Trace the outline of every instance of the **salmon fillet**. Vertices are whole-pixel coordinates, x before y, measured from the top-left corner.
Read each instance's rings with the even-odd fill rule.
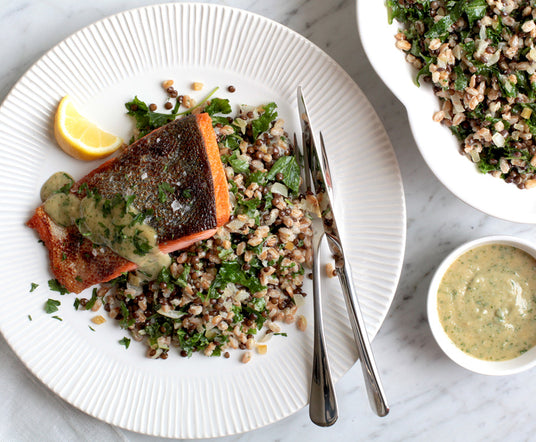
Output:
[[[230,204],[226,178],[210,116],[204,113],[181,118],[155,130],[126,148],[120,155],[104,163],[73,185],[71,192],[83,199],[87,189],[98,192],[103,198],[110,199],[119,193],[125,197],[135,195],[132,205],[141,213],[150,210],[153,214],[146,222],[156,230],[160,251],[167,253],[185,248],[197,241],[213,236],[217,228],[228,221],[230,214]],[[49,252],[51,270],[58,281],[71,292],[77,293],[97,283],[109,281],[122,273],[137,268],[135,264],[121,257],[106,246],[95,246],[91,241],[83,237],[75,226],[64,227],[55,223],[40,205],[26,225],[36,230]],[[167,183],[176,190],[171,193],[162,193],[161,183]]]

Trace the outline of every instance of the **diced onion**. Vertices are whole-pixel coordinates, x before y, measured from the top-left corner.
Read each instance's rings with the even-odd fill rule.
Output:
[[[451,99],[456,113],[461,113],[465,112],[465,109],[461,102],[461,101],[459,97],[455,95],[452,95]]]
[[[235,124],[239,127],[242,134],[245,134],[247,125],[247,123],[244,119],[240,118],[236,118],[234,121],[234,125]]]
[[[178,319],[185,315],[185,314],[186,313],[175,310],[164,311],[161,307],[157,312],[163,316],[167,317],[171,319]]]
[[[481,57],[484,52],[490,43],[486,40],[487,37],[486,26],[482,25],[480,28],[479,35],[480,39],[478,41],[477,48],[474,54],[474,57],[477,58]]]
[[[479,58],[481,57],[488,46],[490,44],[485,40],[479,40],[478,46],[476,52],[475,50],[474,56],[475,58]]]
[[[152,359],[157,359],[163,352],[164,351],[160,348],[157,348],[154,355],[150,356],[148,356]]]
[[[232,297],[237,292],[237,288],[235,284],[233,283],[228,283],[224,289],[222,295],[224,299]]]
[[[305,210],[310,213],[315,214],[320,217],[321,217],[321,212],[319,203],[317,199],[314,195],[307,195],[306,198],[305,202],[304,207]]]
[[[262,343],[268,342],[272,337],[273,335],[273,333],[266,333],[264,336],[257,340],[257,342]]]
[[[273,193],[277,193],[285,197],[288,197],[288,190],[286,186],[284,184],[276,182],[271,186],[270,191]]]
[[[468,154],[470,154],[472,161],[476,163],[480,161],[480,158],[479,153],[474,150],[473,150]]]
[[[231,232],[238,232],[245,224],[245,222],[240,220],[237,218],[235,218],[235,219],[231,221],[226,225],[227,229]]]
[[[130,283],[130,281],[126,283],[126,288],[132,296],[134,298],[142,294],[143,294],[143,288],[141,287],[141,283],[140,285],[134,285]]]
[[[159,349],[169,349],[169,337],[164,336],[160,336],[157,340],[157,344]]]
[[[218,329],[215,327],[210,330],[207,330],[205,333],[206,338],[208,339],[212,339],[218,335],[219,333]]]
[[[240,290],[234,295],[233,300],[236,302],[242,302],[246,300],[250,295],[246,290]]]
[[[257,118],[258,118],[259,114],[257,110],[257,107],[253,106],[245,105],[240,105],[240,112],[242,115],[246,115],[250,112],[252,112],[253,116],[249,119],[253,120]]]
[[[498,147],[503,147],[505,144],[505,139],[501,133],[497,132],[493,134],[492,139],[493,143]]]
[[[491,55],[486,63],[487,66],[491,66],[499,61],[500,57],[500,51],[498,50],[493,54]]]
[[[305,304],[305,300],[302,294],[294,294],[293,298],[297,308],[299,308]]]

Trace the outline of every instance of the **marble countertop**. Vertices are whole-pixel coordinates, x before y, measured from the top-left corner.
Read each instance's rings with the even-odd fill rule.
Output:
[[[531,371],[507,377],[488,377],[471,373],[457,366],[444,355],[434,341],[426,320],[426,293],[433,272],[444,256],[462,242],[489,234],[508,234],[526,238],[534,237],[536,226],[504,222],[483,214],[459,201],[435,178],[422,159],[409,130],[405,109],[385,87],[368,62],[359,39],[355,17],[355,0],[228,0],[212,2],[246,9],[277,21],[305,36],[335,59],[361,87],[379,115],[392,141],[401,169],[407,204],[407,246],[402,274],[394,302],[386,320],[372,344],[392,412],[385,418],[377,418],[369,408],[359,366],[354,366],[336,385],[339,402],[340,417],[334,427],[318,428],[309,421],[307,409],[267,427],[249,433],[220,439],[226,441],[293,441],[297,440],[320,441],[336,438],[346,440],[530,440],[536,430],[530,404],[534,395]],[[123,430],[98,421],[74,408],[55,395],[30,374],[0,335],[1,398],[0,405],[0,440],[34,441],[98,440],[151,442],[158,439]],[[0,1],[0,57],[3,61],[0,80],[0,100],[4,98],[20,76],[47,50],[80,28],[104,17],[130,8],[157,3],[149,0],[93,0],[89,2],[75,2],[68,0]]]

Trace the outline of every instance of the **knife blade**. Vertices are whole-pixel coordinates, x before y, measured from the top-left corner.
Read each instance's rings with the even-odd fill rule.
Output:
[[[334,259],[337,273],[342,289],[359,357],[371,408],[380,416],[388,415],[389,410],[366,330],[365,323],[359,306],[349,261],[345,255],[333,207],[334,196],[332,179],[322,133],[320,133],[320,144],[317,144],[301,86],[299,86],[297,92],[298,107],[302,132],[302,142],[304,159],[307,163],[311,173],[311,181],[320,207],[324,230]]]

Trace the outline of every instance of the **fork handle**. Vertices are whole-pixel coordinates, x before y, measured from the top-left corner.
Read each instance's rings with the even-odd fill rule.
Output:
[[[324,236],[322,233],[322,236],[315,245],[315,250],[313,250],[313,292],[314,314],[314,334],[313,363],[312,376],[310,390],[310,398],[309,413],[311,421],[317,425],[325,427],[333,425],[336,421],[338,417],[337,405],[334,386],[332,382],[329,365],[323,329],[320,266],[318,253]]]
[[[385,396],[368,338],[364,321],[358,302],[354,285],[351,277],[352,273],[348,260],[343,258],[344,265],[338,269],[338,274],[346,303],[349,317],[358,351],[359,358],[365,380],[365,383],[371,407],[380,417],[387,416],[389,409]]]

